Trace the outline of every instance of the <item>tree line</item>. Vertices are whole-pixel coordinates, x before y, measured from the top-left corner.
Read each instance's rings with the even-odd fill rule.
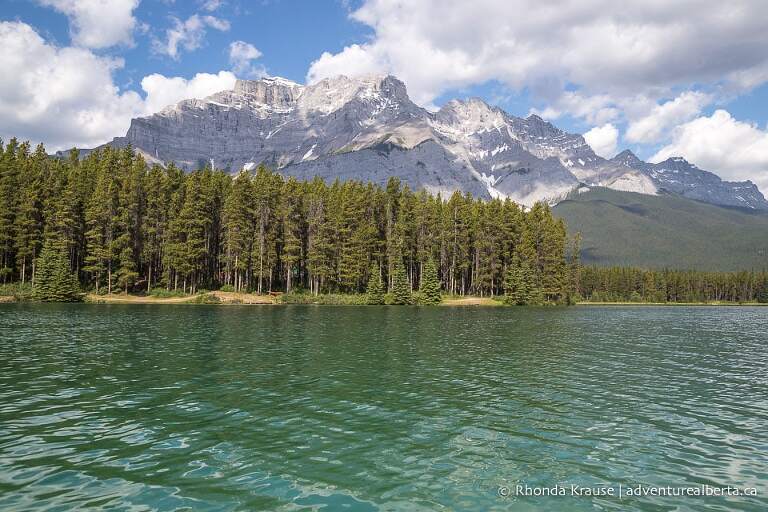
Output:
[[[650,270],[628,267],[603,268],[599,267],[585,267],[580,270],[579,285],[579,293],[582,298],[589,301],[629,302],[755,302],[768,303],[768,271],[712,272],[688,270]]]
[[[578,248],[567,238],[565,225],[542,203],[525,210],[510,200],[485,201],[457,192],[446,198],[412,190],[393,177],[384,187],[355,181],[304,181],[284,177],[263,167],[233,175],[210,168],[185,173],[175,166],[149,165],[129,148],[101,148],[81,158],[75,149],[65,159],[48,157],[42,144],[32,151],[29,144],[12,139],[5,145],[0,140],[0,282],[32,283],[54,279],[68,290],[74,285],[97,293],[146,292],[159,287],[187,292],[224,287],[248,292],[364,293],[372,283],[386,293],[422,290],[434,299],[435,291],[457,295],[506,296],[509,303],[569,303],[578,291]]]

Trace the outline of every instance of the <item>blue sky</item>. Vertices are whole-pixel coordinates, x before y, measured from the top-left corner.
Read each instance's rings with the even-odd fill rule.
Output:
[[[231,83],[235,76],[252,79],[265,74],[280,76],[302,83],[338,74],[391,73],[404,80],[415,102],[434,109],[453,97],[477,96],[516,115],[539,114],[565,130],[583,133],[596,152],[608,157],[626,147],[653,161],[679,154],[730,179],[748,179],[768,185],[768,22],[761,0],[663,2],[590,0],[543,6],[533,0],[480,0],[473,2],[426,0],[250,0],[4,0],[0,20],[0,64],[19,71],[0,79],[0,137],[16,136],[46,143],[50,149],[96,144],[123,134],[131,117],[147,114],[190,95],[206,95]],[[51,90],[33,85],[50,75]],[[233,57],[235,43],[242,52]]]

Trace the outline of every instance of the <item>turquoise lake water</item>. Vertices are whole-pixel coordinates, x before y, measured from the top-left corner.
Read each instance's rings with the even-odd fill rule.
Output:
[[[728,307],[431,308],[298,306],[0,305],[0,511],[43,510],[317,510],[738,511],[768,511],[768,308]],[[524,496],[517,489],[592,489],[732,487],[758,496]]]

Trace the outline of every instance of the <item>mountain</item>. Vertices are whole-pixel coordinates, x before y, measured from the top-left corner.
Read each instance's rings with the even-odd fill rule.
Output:
[[[537,116],[517,118],[476,98],[450,101],[433,114],[410,101],[404,83],[391,76],[369,76],[353,79],[341,76],[304,86],[278,77],[252,81],[238,80],[232,90],[222,91],[204,99],[187,99],[150,116],[134,119],[125,137],[117,137],[109,144],[122,147],[129,144],[151,162],[164,163],[172,161],[187,171],[210,164],[234,172],[264,163],[284,174],[309,179],[316,175],[331,180],[336,178],[385,183],[390,176],[397,176],[414,188],[423,188],[433,193],[469,192],[478,197],[508,197],[527,206],[539,200],[555,203],[582,186],[599,186],[654,195],[665,191],[712,203],[768,210],[768,203],[752,182],[729,183],[678,158],[659,164],[644,163],[626,151],[609,161],[596,155],[581,135],[564,132]]]
[[[688,198],[714,204],[762,209],[766,209],[764,197],[757,187],[751,181],[739,182],[730,182],[721,180],[718,176],[713,173],[702,170],[680,157],[673,157],[656,164],[643,162],[630,151],[627,150],[615,156],[611,161],[624,166],[641,171],[650,177],[658,189],[681,195]]]
[[[739,207],[712,205],[671,193],[662,192],[654,196],[596,187],[571,194],[552,209],[556,215],[564,219],[570,232],[582,234],[582,261],[587,264],[709,270],[717,271],[753,269],[760,270],[768,268],[768,212]]]

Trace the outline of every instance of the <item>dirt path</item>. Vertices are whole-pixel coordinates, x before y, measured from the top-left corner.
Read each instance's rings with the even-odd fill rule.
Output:
[[[141,296],[126,294],[116,294],[106,295],[86,294],[86,301],[94,303],[124,303],[147,304],[163,304],[186,303],[192,302],[196,296],[170,297],[165,298],[148,296]]]
[[[96,303],[152,304],[174,304],[197,303],[203,295],[210,297],[214,297],[219,300],[221,304],[246,304],[250,305],[265,304],[274,304],[275,300],[272,296],[230,292],[213,291],[202,294],[192,295],[177,297],[159,297],[122,294],[101,295],[89,294],[85,297],[87,302]]]
[[[463,297],[465,298],[447,299],[444,300],[441,305],[446,306],[499,306],[500,303],[490,298],[486,297]]]

